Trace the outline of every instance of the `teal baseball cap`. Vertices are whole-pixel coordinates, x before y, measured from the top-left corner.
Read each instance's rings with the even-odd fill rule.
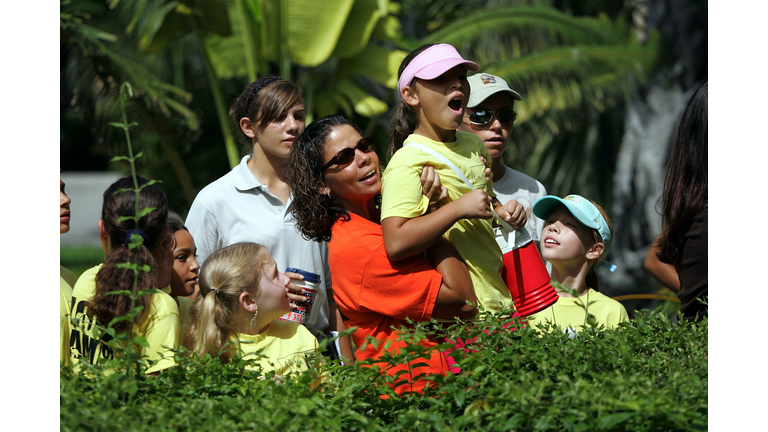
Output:
[[[587,199],[578,195],[573,194],[562,198],[550,195],[545,196],[536,201],[533,207],[533,213],[542,220],[546,220],[546,218],[557,205],[563,204],[573,216],[586,227],[597,230],[605,246],[605,250],[603,256],[606,258],[611,249],[612,237],[607,222],[600,212],[598,208]],[[603,260],[598,264],[613,272],[618,267]]]

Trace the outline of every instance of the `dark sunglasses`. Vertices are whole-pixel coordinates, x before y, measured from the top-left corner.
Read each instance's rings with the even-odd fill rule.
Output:
[[[503,108],[495,112],[488,110],[475,110],[474,112],[470,112],[467,116],[472,124],[479,125],[486,125],[492,122],[494,115],[498,118],[501,123],[508,124],[512,123],[516,120],[517,114],[515,111],[510,108]]]
[[[359,150],[365,154],[374,150],[374,143],[370,140],[366,138],[361,138],[358,142],[356,146],[352,148],[346,148],[335,154],[333,158],[328,161],[321,169],[323,171],[335,164],[338,164],[340,168],[353,162],[355,158],[355,151]]]

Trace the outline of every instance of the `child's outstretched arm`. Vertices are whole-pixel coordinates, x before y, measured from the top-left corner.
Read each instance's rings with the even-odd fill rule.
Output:
[[[384,243],[387,254],[391,260],[396,261],[423,252],[445,233],[453,224],[462,219],[488,219],[492,217],[490,206],[491,198],[482,190],[478,189],[465,194],[460,198],[441,207],[435,211],[415,218],[390,217],[381,221]]]

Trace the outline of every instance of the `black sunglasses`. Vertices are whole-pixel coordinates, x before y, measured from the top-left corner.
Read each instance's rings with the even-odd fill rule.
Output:
[[[335,164],[338,164],[340,168],[353,162],[355,158],[355,151],[359,150],[365,154],[374,150],[374,143],[370,140],[366,138],[361,138],[355,147],[343,149],[334,155],[321,169],[323,171]]]
[[[475,110],[474,112],[470,112],[467,116],[472,124],[479,125],[486,125],[492,122],[494,115],[498,118],[501,123],[508,124],[512,123],[516,120],[517,114],[515,111],[510,108],[503,108],[495,112],[488,110]]]

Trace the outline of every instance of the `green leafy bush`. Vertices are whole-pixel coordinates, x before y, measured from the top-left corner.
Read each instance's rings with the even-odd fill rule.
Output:
[[[397,397],[387,384],[393,380],[373,367],[345,366],[326,360],[321,368],[325,373],[325,383],[313,390],[314,377],[311,372],[283,378],[282,384],[267,374],[246,369],[247,362],[238,357],[223,366],[216,358],[186,355],[183,349],[176,354],[178,365],[155,377],[119,372],[105,374],[100,365],[81,373],[65,367],[61,369],[60,430],[111,430],[274,430],[285,431],[335,430],[356,431],[434,430],[439,431],[564,430],[568,431],[621,430],[643,431],[706,430],[708,419],[707,321],[675,324],[659,311],[637,317],[613,330],[586,329],[573,339],[557,331],[540,335],[528,327],[514,331],[502,330],[498,317],[489,316],[473,325],[459,324],[447,329],[448,334],[477,339],[469,346],[474,350],[461,358],[454,354],[462,369],[460,374],[434,378],[437,387],[424,393]],[[388,360],[397,365],[424,348],[409,343],[408,354],[391,355]],[[429,332],[425,325],[418,325],[406,335],[416,341]]]

